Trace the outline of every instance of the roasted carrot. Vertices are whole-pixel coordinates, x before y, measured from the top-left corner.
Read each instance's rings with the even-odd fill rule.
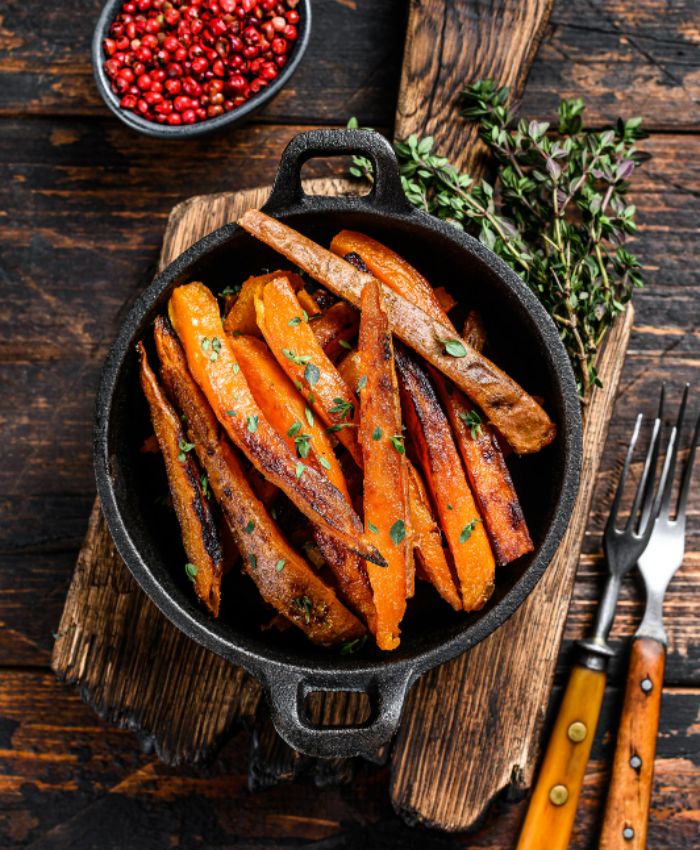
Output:
[[[465,320],[462,333],[463,338],[475,351],[482,352],[485,346],[486,340],[486,331],[481,314],[472,308],[469,312]]]
[[[423,577],[432,584],[443,599],[455,610],[462,609],[462,601],[456,583],[444,552],[440,530],[433,513],[425,487],[420,475],[413,465],[409,463],[409,503],[414,549]]]
[[[358,350],[354,350],[347,353],[345,357],[337,364],[338,371],[349,387],[357,389],[362,376],[362,366],[360,356]]]
[[[395,355],[403,408],[408,432],[423,470],[458,576],[464,610],[477,610],[485,604],[494,589],[495,563],[481,517],[472,496],[448,422],[426,370],[405,347],[397,344]]]
[[[350,500],[344,476],[326,431],[313,416],[308,416],[306,403],[263,341],[246,335],[241,335],[228,341],[252,392],[253,396],[269,423],[285,441],[292,452],[327,476],[346,498]]]
[[[387,650],[395,649],[400,643],[400,624],[406,609],[407,583],[409,575],[413,581],[412,536],[408,506],[408,480],[398,387],[394,364],[392,336],[381,298],[381,290],[378,281],[366,286],[362,294],[359,349],[363,370],[368,379],[360,394],[360,441],[364,463],[364,515],[366,532],[374,534],[387,562],[387,567],[367,566],[377,614],[375,637],[378,647]]]
[[[137,345],[140,361],[140,375],[141,385],[149,406],[151,420],[165,465],[173,506],[181,529],[183,544],[187,558],[187,574],[193,582],[196,595],[215,618],[219,614],[223,556],[219,533],[208,501],[204,495],[201,480],[201,472],[195,457],[191,454],[192,444],[186,440],[180,419],[162,390],[149,364],[143,343]]]
[[[281,534],[266,509],[254,494],[235,452],[224,437],[219,423],[204,395],[189,372],[183,351],[174,335],[162,319],[157,321],[155,333],[164,384],[187,420],[189,431],[198,456],[207,473],[211,487],[244,559],[244,568],[255,583],[262,597],[282,615],[297,626],[315,643],[329,645],[359,637],[365,630],[361,623],[338,599],[334,591],[323,582],[301,556],[292,549]]]
[[[333,575],[335,587],[342,598],[362,619],[374,634],[376,627],[377,613],[368,574],[368,566],[353,552],[320,530],[317,525],[314,529],[314,539],[325,563]]]
[[[485,524],[497,563],[504,565],[534,550],[520,503],[507,466],[491,426],[481,420],[479,413],[463,394],[444,380],[441,375],[433,374],[433,379],[449,419],[480,514]]]
[[[458,302],[453,297],[444,287],[436,287],[434,290],[435,296],[442,309],[446,314],[456,306]]]
[[[297,297],[302,308],[302,309],[306,311],[308,320],[316,321],[319,320],[323,312],[311,294],[305,289],[303,288],[297,291]]]
[[[258,324],[271,351],[283,369],[308,400],[315,414],[335,433],[339,440],[351,453],[360,465],[361,457],[356,435],[355,410],[356,399],[320,346],[309,323],[303,320],[302,309],[291,286],[285,278],[278,278],[266,285],[255,301]]]
[[[239,293],[232,306],[226,314],[224,321],[224,328],[227,333],[236,335],[243,334],[260,337],[261,335],[256,320],[254,302],[254,296],[268,282],[280,276],[286,276],[294,290],[303,288],[303,280],[294,272],[278,271],[271,273],[249,277],[243,284]]]
[[[503,434],[516,452],[523,454],[537,451],[550,443],[556,435],[555,425],[543,409],[512,379],[485,357],[455,337],[452,324],[433,317],[385,285],[383,294],[392,332],[448,377],[468,395]],[[286,225],[257,210],[249,210],[237,221],[241,227],[282,254],[320,282],[355,306],[359,306],[362,289],[373,278],[370,274],[359,271],[347,262]]]
[[[340,301],[320,315],[318,319],[312,322],[311,326],[319,344],[329,358],[333,362],[348,349],[349,341],[357,334],[359,323],[359,315],[357,311],[345,302]]]
[[[222,326],[216,299],[202,283],[192,283],[175,288],[169,303],[170,318],[184,349],[190,371],[211,405],[215,414],[234,443],[264,475],[270,481],[282,489],[299,510],[361,557],[380,563],[385,561],[363,532],[359,518],[347,501],[327,477],[297,458],[263,415],[238,364]]]

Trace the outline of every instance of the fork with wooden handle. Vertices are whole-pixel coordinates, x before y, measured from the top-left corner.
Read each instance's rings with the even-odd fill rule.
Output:
[[[644,617],[633,639],[628,676],[600,842],[600,850],[641,850],[645,848],[666,651],[666,637],[662,621],[662,606],[666,587],[684,559],[685,516],[695,451],[700,433],[700,416],[697,421],[681,480],[675,518],[671,519],[671,499],[675,467],[688,388],[686,387],[678,421],[672,432],[664,469],[665,485],[649,543],[637,562],[646,589],[646,605]]]
[[[518,850],[565,850],[568,846],[578,801],[602,703],[609,659],[614,654],[607,641],[613,621],[622,578],[632,568],[647,545],[652,529],[656,465],[659,449],[664,394],[662,388],[658,415],[654,421],[650,443],[628,521],[622,530],[616,524],[624,487],[641,427],[642,415],[638,416],[626,456],[621,476],[604,533],[604,547],[608,570],[607,583],[599,606],[592,636],[578,643],[576,664],[571,674],[543,761],[517,845]]]

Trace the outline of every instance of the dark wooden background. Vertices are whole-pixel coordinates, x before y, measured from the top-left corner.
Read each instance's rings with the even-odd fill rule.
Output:
[[[316,0],[314,29],[306,58],[292,83],[252,125],[210,140],[172,145],[136,136],[108,114],[94,88],[88,57],[91,28],[100,4],[69,0],[59,4],[4,0],[0,17],[0,591],[0,847],[155,848],[167,847],[294,848],[494,848],[512,848],[524,809],[523,802],[499,802],[476,835],[449,836],[404,826],[388,802],[386,769],[365,765],[349,785],[316,789],[310,780],[250,794],[246,775],[251,736],[241,731],[207,768],[166,768],[140,749],[133,733],[103,724],[74,692],[56,683],[48,667],[54,632],[95,491],[90,457],[94,391],[102,361],[128,301],[150,280],[169,208],[191,195],[269,183],[285,141],[305,126],[343,125],[349,115],[388,132],[394,115],[407,5],[401,0]],[[643,145],[654,157],[634,179],[640,231],[634,246],[646,268],[647,288],[636,297],[637,319],[599,481],[557,679],[565,681],[571,641],[582,634],[591,616],[601,576],[600,537],[623,443],[638,409],[649,409],[662,378],[676,395],[686,379],[698,382],[700,297],[700,15],[696,0],[559,0],[530,78],[523,106],[526,115],[543,119],[553,114],[559,93],[586,97],[589,120],[597,126],[620,115],[643,114],[653,135]],[[670,589],[666,610],[670,640],[649,841],[650,848],[689,848],[696,844],[700,806],[700,624],[697,597],[700,580],[700,500],[694,495],[685,565]],[[594,848],[625,667],[624,654],[613,670],[572,846]],[[633,581],[626,582],[613,638],[621,645],[640,615],[640,595]],[[318,164],[315,173],[330,173],[330,165]]]

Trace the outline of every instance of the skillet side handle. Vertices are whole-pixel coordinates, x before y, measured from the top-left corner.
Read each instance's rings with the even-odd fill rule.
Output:
[[[304,192],[301,181],[301,171],[304,164],[314,158],[347,155],[360,155],[368,158],[373,165],[374,179],[371,191],[365,196],[347,196],[344,200],[355,200],[365,206],[409,214],[415,211],[405,196],[401,183],[398,161],[389,142],[378,132],[362,129],[319,129],[300,133],[291,140],[283,152],[270,195],[264,206],[264,211],[269,214],[305,207],[311,197]],[[335,197],[313,196],[314,207],[333,206],[338,202]]]
[[[344,671],[341,678],[331,672],[319,671],[312,674],[278,669],[264,677],[263,684],[270,708],[272,721],[278,733],[292,748],[310,756],[324,758],[347,758],[359,756],[378,763],[381,759],[380,748],[390,742],[398,727],[406,694],[412,679],[410,670],[388,673],[377,679],[372,673]],[[367,692],[373,707],[368,723],[341,727],[324,727],[313,725],[307,720],[305,704],[307,696],[313,692],[348,692]]]

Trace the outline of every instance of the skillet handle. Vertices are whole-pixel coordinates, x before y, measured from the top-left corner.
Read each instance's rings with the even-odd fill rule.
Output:
[[[390,143],[378,132],[362,129],[319,129],[300,133],[291,140],[283,152],[270,195],[263,209],[269,214],[294,208],[304,209],[312,198],[303,191],[301,180],[302,165],[313,158],[357,154],[367,157],[373,163],[374,181],[371,191],[365,196],[346,196],[343,200],[345,205],[353,202],[365,208],[370,207],[388,210],[397,213],[413,213],[414,209],[406,198],[402,188],[398,163]],[[337,203],[337,197],[313,196],[314,208],[324,207],[333,208]]]
[[[322,671],[310,673],[277,669],[264,677],[263,684],[270,708],[272,721],[279,735],[293,748],[307,755],[323,758],[345,758],[361,756],[371,761],[381,760],[377,751],[391,740],[398,726],[406,694],[413,677],[410,670],[389,671],[378,678],[372,672],[344,671],[340,682],[337,673]],[[372,713],[367,723],[346,726],[322,727],[311,724],[307,718],[305,704],[308,694],[319,691],[326,692],[363,692],[368,694],[372,707]]]

